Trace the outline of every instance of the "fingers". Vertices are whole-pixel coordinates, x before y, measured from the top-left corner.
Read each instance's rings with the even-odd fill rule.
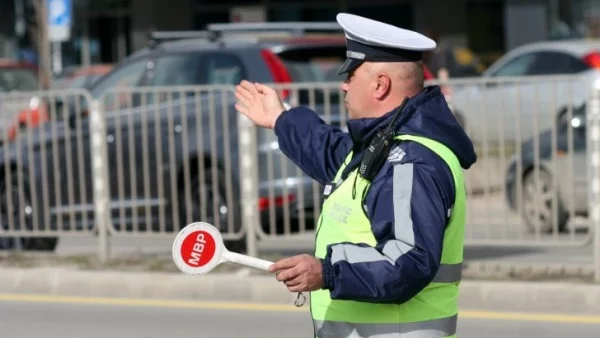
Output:
[[[241,85],[237,85],[236,87],[235,94],[236,99],[237,99],[246,104],[250,102],[254,101],[259,94],[257,93],[253,93],[250,89],[245,86]]]
[[[302,277],[299,275],[294,278],[286,281],[284,281],[284,283],[288,288],[298,286],[302,283]]]
[[[241,89],[247,92],[252,96],[255,96],[259,94],[259,90],[257,89],[256,84],[248,81],[246,80],[242,80],[239,85],[240,89]]]
[[[258,92],[268,95],[270,94],[274,94],[275,92],[275,90],[269,87],[259,83],[254,83],[255,88],[259,91]]]
[[[260,94],[253,94],[252,91],[257,92],[253,85],[249,82],[244,80],[240,84],[236,86],[235,91],[235,97],[237,101],[235,105],[235,109],[247,117],[250,112],[250,108],[252,107],[257,95]]]
[[[297,267],[296,267],[288,269],[284,270],[283,270],[278,273],[277,272],[276,279],[279,281],[285,282],[290,281],[296,278],[301,275],[302,271]]]
[[[244,116],[248,116],[249,112],[248,107],[244,105],[236,103],[235,106],[236,111],[237,111],[244,115]]]
[[[294,257],[285,258],[278,261],[273,264],[269,267],[269,272],[275,272],[281,270],[288,269],[293,267],[299,262],[300,258],[300,256],[292,256]]]
[[[243,94],[237,91],[235,93],[235,97],[237,101],[238,102],[242,105],[247,106],[251,106],[251,104],[252,100],[247,97]]]
[[[288,290],[288,291],[293,292],[300,292],[307,291],[307,288],[305,284],[299,283],[299,284],[291,286],[287,286]]]
[[[284,282],[289,292],[299,292],[308,291],[309,289],[308,284],[307,286],[305,275],[304,277],[301,273],[299,275],[292,279],[285,281]]]

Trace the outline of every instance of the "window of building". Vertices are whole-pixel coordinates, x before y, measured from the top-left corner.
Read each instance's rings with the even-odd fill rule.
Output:
[[[490,54],[488,58],[494,58],[493,54],[505,52],[505,39],[504,10],[505,2],[502,0],[497,0],[483,1],[471,0],[467,2],[467,33],[469,44],[469,48],[474,52],[481,55]]]
[[[272,6],[267,10],[268,20],[274,22],[297,21],[311,22],[322,21],[328,21],[335,22],[336,16],[339,12],[339,8],[334,4],[333,6],[329,5],[325,6],[309,6],[305,5],[287,6]]]
[[[359,15],[403,28],[409,29],[413,29],[414,27],[413,9],[411,4],[374,4],[364,3],[361,5],[350,5],[347,10],[348,13]]]
[[[557,0],[549,2],[548,15],[548,35],[549,39],[556,40],[576,38],[600,38],[600,3],[596,0]]]
[[[206,24],[217,23],[226,23],[230,22],[230,13],[228,8],[224,9],[206,10],[199,11],[194,14],[194,29],[198,30],[202,30],[206,29]]]

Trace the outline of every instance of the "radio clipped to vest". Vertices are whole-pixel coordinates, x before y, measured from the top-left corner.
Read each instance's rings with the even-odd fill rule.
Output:
[[[372,180],[380,169],[389,154],[390,148],[393,142],[395,129],[395,123],[403,110],[409,98],[406,96],[402,103],[394,114],[391,121],[385,129],[377,132],[368,148],[364,150],[363,155],[359,169],[359,174],[368,181],[372,181]],[[401,123],[402,124],[407,120],[409,116],[405,116]]]

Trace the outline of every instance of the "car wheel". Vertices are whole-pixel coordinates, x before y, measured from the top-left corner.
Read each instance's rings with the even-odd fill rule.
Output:
[[[0,183],[0,223],[6,231],[9,227],[9,220],[8,216],[12,215],[15,230],[29,230],[33,229],[33,218],[31,198],[29,192],[27,179],[23,176],[23,189],[20,191],[16,174],[10,182],[4,182]],[[54,251],[58,242],[58,237],[24,237],[19,239],[22,250],[49,251]],[[15,237],[0,237],[0,250],[10,250],[16,248]],[[21,222],[20,211],[24,211],[23,223]]]
[[[209,167],[204,169],[204,177],[200,177],[199,173],[194,174],[191,178],[190,182],[191,204],[192,207],[191,214],[193,222],[200,221],[206,222],[211,224],[218,228],[223,234],[229,231],[228,223],[230,218],[235,216],[234,231],[239,231],[241,222],[239,219],[240,212],[236,212],[237,208],[228,206],[226,196],[226,183],[224,174],[219,169],[217,172],[217,185],[212,185],[213,177],[211,168]],[[228,250],[240,253],[245,251],[245,241],[243,238],[235,241],[226,241],[226,245]],[[183,221],[188,221],[186,215],[186,207],[185,203],[186,199],[182,197],[181,202],[181,213]],[[234,195],[233,202],[240,200],[236,197],[234,188]],[[201,217],[203,209],[206,216],[206,218]],[[204,194],[204,203],[201,195]],[[213,206],[216,202],[216,208]],[[217,227],[217,219],[219,224]]]
[[[541,233],[552,233],[555,214],[553,207],[553,199],[555,195],[557,199],[557,224],[559,233],[565,230],[568,219],[568,215],[558,194],[558,191],[554,191],[553,186],[552,176],[547,170],[536,168],[529,171],[523,178],[523,207],[522,211],[527,229],[530,233],[540,232]],[[536,185],[536,176],[539,175],[539,181]]]

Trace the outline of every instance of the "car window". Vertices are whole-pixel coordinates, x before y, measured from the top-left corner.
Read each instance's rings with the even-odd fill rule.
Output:
[[[34,72],[27,69],[15,68],[0,68],[0,92],[21,91],[33,91],[38,89],[38,80]]]
[[[292,78],[292,82],[337,82],[344,81],[345,77],[337,74],[346,57],[346,48],[344,44],[339,46],[310,47],[304,48],[295,48],[278,53],[278,55],[286,67]]]
[[[149,59],[141,59],[123,66],[106,75],[106,77],[101,81],[91,90],[91,95],[97,99],[108,90],[117,90],[120,88],[132,88],[137,86],[146,68]],[[115,96],[114,94],[109,96]]]
[[[84,88],[87,82],[87,75],[81,75],[76,77],[75,77],[69,84],[64,87],[65,89],[68,88]]]
[[[586,69],[585,64],[573,56],[565,53],[551,51],[553,52],[543,52],[539,53],[531,68],[530,75],[547,75],[570,74],[574,74],[582,71]]]
[[[206,76],[206,84],[211,85],[233,85],[237,84],[246,78],[244,66],[241,60],[237,56],[226,53],[209,53],[204,55],[203,64]]]
[[[200,78],[201,56],[197,53],[180,53],[176,54],[168,54],[160,57],[156,60],[156,64],[153,72],[149,73],[149,77],[146,85],[153,86],[183,86],[199,84],[201,82]]]
[[[506,63],[492,74],[493,77],[523,76],[528,75],[535,60],[538,53],[531,53],[529,54],[521,55],[511,60]]]

